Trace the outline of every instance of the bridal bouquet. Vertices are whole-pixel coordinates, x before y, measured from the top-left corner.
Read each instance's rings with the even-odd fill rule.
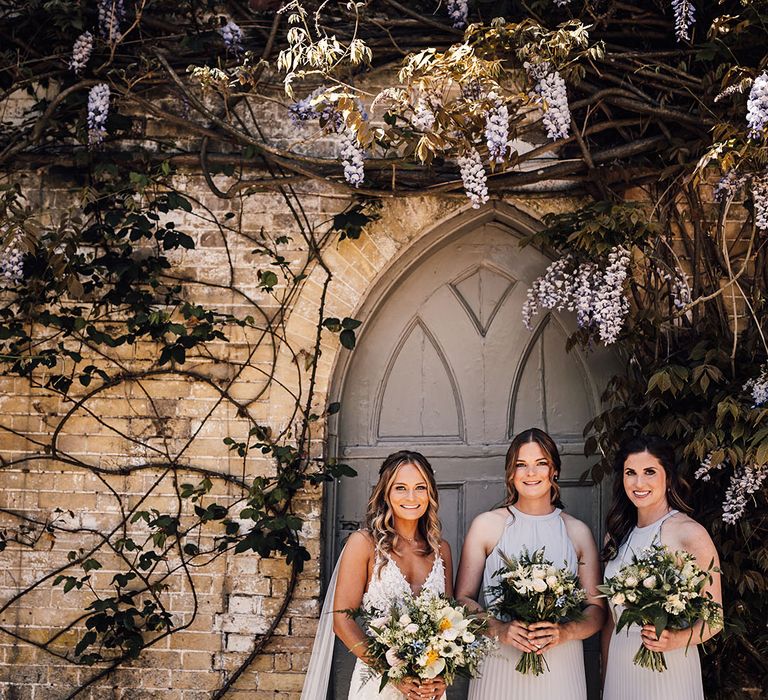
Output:
[[[381,673],[381,690],[390,682],[396,682],[407,676],[428,680],[441,675],[449,686],[457,675],[477,677],[480,663],[496,643],[484,635],[486,624],[484,620],[469,614],[466,608],[444,597],[425,592],[417,596],[408,598],[388,611],[357,611],[368,637],[367,659],[374,673]]]
[[[666,546],[655,544],[632,556],[632,561],[598,588],[614,606],[625,607],[617,623],[617,632],[626,626],[653,624],[659,637],[664,629],[680,630],[689,628],[700,619],[712,627],[722,625],[722,609],[704,589],[711,579],[712,565],[706,572],[700,568],[691,554],[683,551],[672,552]],[[634,663],[639,666],[661,672],[667,668],[663,652],[651,651],[642,644],[634,658]],[[694,633],[692,629],[689,644]]]
[[[501,555],[505,565],[493,575],[501,581],[496,585],[489,587],[486,592],[488,599],[494,601],[489,609],[496,616],[501,619],[515,620],[526,623],[545,622],[561,623],[582,618],[586,592],[580,588],[577,576],[565,568],[558,568],[544,558],[544,547],[530,554],[525,548],[519,557]],[[543,673],[546,662],[541,655],[531,652],[524,652],[516,667],[517,672],[538,675]]]

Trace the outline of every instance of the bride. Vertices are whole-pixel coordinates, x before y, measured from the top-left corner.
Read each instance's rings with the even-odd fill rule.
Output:
[[[369,500],[366,518],[366,529],[353,533],[346,543],[326,596],[301,700],[325,700],[333,650],[330,620],[333,631],[357,658],[349,691],[349,700],[432,700],[443,696],[446,686],[442,678],[421,681],[415,678],[406,678],[379,691],[380,681],[366,666],[366,636],[354,620],[339,611],[363,607],[387,609],[405,596],[419,594],[422,590],[452,596],[452,566],[450,548],[447,542],[441,539],[438,515],[438,494],[433,471],[428,461],[418,452],[400,451],[387,457],[380,468],[378,481]],[[336,587],[336,580],[343,580],[343,586]]]

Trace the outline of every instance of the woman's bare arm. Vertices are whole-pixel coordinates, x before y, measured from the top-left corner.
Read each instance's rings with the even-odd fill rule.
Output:
[[[358,609],[361,605],[368,578],[368,573],[374,554],[374,546],[369,536],[362,532],[355,532],[349,538],[344,549],[339,567],[338,580],[344,585],[337,585],[333,604],[334,632],[350,651],[365,661],[366,637],[355,620],[339,610]]]

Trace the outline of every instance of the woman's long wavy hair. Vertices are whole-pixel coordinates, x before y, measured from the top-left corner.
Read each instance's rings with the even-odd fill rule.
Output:
[[[521,447],[525,444],[532,443],[537,443],[549,460],[550,467],[549,477],[552,483],[550,498],[552,505],[558,508],[563,508],[559,484],[557,483],[561,470],[561,458],[556,443],[547,433],[537,428],[530,428],[519,433],[514,437],[507,452],[505,466],[506,498],[502,506],[507,507],[516,503],[519,497],[513,482],[515,467]]]
[[[399,538],[394,527],[394,515],[389,498],[389,494],[400,467],[410,463],[419,470],[427,484],[429,501],[426,513],[419,519],[418,530],[425,544],[423,552],[424,556],[439,552],[441,537],[441,524],[438,517],[438,491],[431,465],[423,455],[417,452],[403,450],[390,455],[384,461],[379,472],[379,480],[374,488],[369,500],[366,517],[366,528],[373,538],[377,554],[389,555],[396,550]]]
[[[662,438],[652,435],[639,435],[625,441],[621,446],[615,458],[613,472],[613,496],[606,523],[607,538],[601,554],[602,560],[607,561],[616,557],[621,546],[637,523],[637,509],[626,494],[623,482],[623,473],[626,460],[630,455],[647,452],[658,460],[665,472],[667,485],[666,496],[670,507],[687,514],[691,513],[692,509],[686,501],[689,493],[689,485],[679,473],[672,445]]]

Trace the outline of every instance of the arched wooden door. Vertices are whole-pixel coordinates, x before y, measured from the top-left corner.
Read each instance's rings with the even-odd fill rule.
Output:
[[[583,454],[582,426],[595,414],[600,394],[588,360],[578,350],[564,351],[571,321],[552,314],[540,317],[533,333],[525,329],[520,313],[529,287],[550,261],[532,246],[521,248],[514,230],[497,222],[487,222],[444,241],[412,263],[366,321],[343,378],[337,452],[340,459],[357,469],[358,477],[341,481],[335,496],[335,555],[348,535],[363,523],[367,501],[383,458],[400,448],[422,451],[433,464],[440,489],[440,517],[457,565],[464,534],[474,516],[504,499],[504,458],[511,436],[526,427],[542,427],[555,438],[563,454],[562,492],[568,511],[589,523],[597,536],[602,519],[600,488],[580,478],[588,466]],[[335,698],[346,699],[351,655],[341,652],[335,657]],[[451,697],[464,697],[458,687]]]

